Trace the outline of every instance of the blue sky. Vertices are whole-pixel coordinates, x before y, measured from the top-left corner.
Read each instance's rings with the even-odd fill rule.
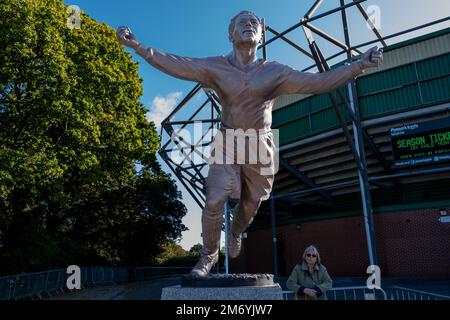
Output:
[[[129,0],[125,1],[109,0],[66,0],[65,3],[79,6],[82,10],[101,23],[105,22],[113,28],[124,25],[129,26],[144,45],[154,47],[172,53],[186,56],[201,57],[226,54],[232,49],[228,40],[228,26],[230,18],[240,11],[249,10],[266,19],[268,25],[278,31],[282,31],[298,22],[315,0],[280,0],[276,1],[258,0],[229,0],[225,1],[189,0]],[[362,5],[366,8],[374,4],[380,8],[380,16],[381,34],[387,35],[437,19],[450,16],[450,4],[448,0],[370,0]],[[170,77],[151,67],[135,54],[134,59],[141,62],[139,72],[144,81],[143,85],[144,91],[142,101],[149,110],[148,118],[157,122],[163,119],[178,102],[192,89],[195,84]],[[200,234],[201,230],[200,223],[201,211],[184,188],[178,183],[180,189],[183,193],[183,199],[189,211],[183,221],[190,230],[184,233],[180,244],[186,249],[201,241]],[[298,69],[311,65],[311,61],[281,42],[276,42],[268,48],[268,57]],[[351,38],[354,43],[360,43],[374,38],[373,34],[366,26],[357,10],[353,8],[348,13]],[[335,14],[313,24],[336,38],[343,40],[340,15]],[[450,26],[449,22],[402,37],[390,40],[388,44]],[[304,35],[299,29],[288,35],[290,39],[305,47]],[[339,5],[339,0],[326,0],[316,14],[332,9]],[[333,53],[337,50],[318,38],[319,44],[327,56]],[[167,167],[163,165],[164,170],[168,171]]]

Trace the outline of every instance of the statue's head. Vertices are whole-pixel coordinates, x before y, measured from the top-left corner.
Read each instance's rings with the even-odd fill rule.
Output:
[[[263,27],[261,19],[256,16],[253,12],[247,11],[242,11],[232,18],[229,27],[229,39],[232,43],[241,42],[250,42],[256,45],[261,42],[262,38]]]

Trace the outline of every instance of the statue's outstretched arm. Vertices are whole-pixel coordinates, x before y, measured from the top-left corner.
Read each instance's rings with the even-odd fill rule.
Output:
[[[211,77],[209,65],[207,59],[191,58],[178,56],[161,51],[154,48],[147,47],[139,43],[136,37],[128,27],[120,27],[117,31],[117,38],[120,43],[134,49],[136,53],[143,57],[151,65],[167,74],[180,79],[193,81],[201,83],[209,86]]]
[[[377,67],[383,60],[382,52],[375,47],[365,53],[361,59],[348,65],[341,66],[327,72],[314,74],[312,73],[301,72],[285,66],[283,74],[282,81],[277,89],[276,96],[286,94],[300,93],[313,94],[319,94],[329,92],[337,89],[350,81],[362,73],[366,68]]]

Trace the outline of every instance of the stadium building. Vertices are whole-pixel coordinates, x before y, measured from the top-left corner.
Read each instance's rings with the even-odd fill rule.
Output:
[[[413,276],[438,277],[450,275],[450,164],[449,160],[450,150],[450,28],[384,47],[384,64],[379,68],[367,71],[356,80],[356,87],[362,130],[365,136],[365,156],[370,184],[371,205],[373,209],[374,251],[383,276]],[[288,275],[308,245],[315,244],[319,250],[323,261],[332,276],[365,275],[369,264],[369,252],[357,162],[339,124],[334,107],[328,94],[320,95],[293,95],[280,97],[276,102],[273,113],[273,129],[279,129],[280,157],[284,163],[275,177],[273,202],[267,201],[262,205],[253,223],[244,235],[243,252],[239,258],[231,261],[231,272],[272,273],[276,270],[280,276]],[[338,96],[334,94],[337,99],[351,133],[352,127],[349,115]]]

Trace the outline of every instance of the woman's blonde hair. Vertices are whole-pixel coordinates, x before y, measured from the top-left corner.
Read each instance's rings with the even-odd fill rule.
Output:
[[[316,264],[320,265],[321,264],[321,260],[319,252],[316,246],[312,245],[309,245],[305,250],[302,257],[302,261],[306,261],[306,259],[307,253],[311,252],[311,251],[315,253],[317,256]]]

